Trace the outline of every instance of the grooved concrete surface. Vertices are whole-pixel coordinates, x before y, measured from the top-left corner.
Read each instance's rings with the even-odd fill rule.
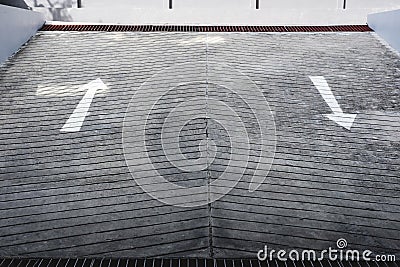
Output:
[[[349,248],[400,255],[400,206],[399,202],[400,176],[400,60],[370,33],[289,34],[245,33],[97,33],[49,32],[39,34],[0,70],[0,256],[41,256],[186,257],[256,257],[256,252],[266,245],[274,249],[323,249],[336,246],[336,239],[346,238]],[[140,172],[131,174],[124,155],[122,137],[125,113],[132,98],[134,109],[139,110],[147,103],[146,93],[150,96],[160,91],[165,93],[156,101],[146,129],[146,144],[148,156],[157,172],[169,181],[186,187],[207,185],[221,175],[228,166],[231,153],[235,153],[240,167],[241,150],[235,150],[221,121],[209,119],[213,110],[211,99],[220,97],[240,111],[234,115],[221,111],[228,121],[243,120],[250,135],[250,160],[239,183],[225,196],[210,205],[189,207],[179,207],[163,203],[143,191],[133,177],[140,178]],[[249,185],[261,150],[258,141],[257,120],[271,119],[246,114],[246,105],[225,86],[209,81],[230,76],[234,69],[242,79],[230,85],[246,85],[250,80],[266,98],[254,100],[259,107],[268,102],[276,125],[276,154],[270,171],[263,184],[254,192],[249,192]],[[179,141],[178,147],[186,160],[205,165],[203,169],[194,164],[184,171],[171,163],[159,141],[163,123],[173,108],[194,97],[207,99],[184,109],[180,115],[199,114],[195,119],[185,122],[180,132],[170,125]],[[85,93],[80,87],[100,77],[108,88],[97,91],[80,132],[67,133],[60,131]],[[308,76],[324,76],[344,112],[358,114],[350,131],[325,117],[331,110]],[[164,69],[179,66],[172,75],[167,75],[146,87],[146,81],[151,83]],[[178,83],[189,75],[198,80],[191,83]],[[138,99],[132,97],[145,87],[147,91]],[[238,167],[232,170],[232,176],[243,170]],[[192,64],[195,68],[181,68]]]

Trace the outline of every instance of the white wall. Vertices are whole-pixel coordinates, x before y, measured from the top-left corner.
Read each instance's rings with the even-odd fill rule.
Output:
[[[146,8],[150,8],[159,9],[168,8],[168,0],[83,0],[81,1],[83,9],[84,8],[104,8],[106,7],[111,8],[125,6],[125,7]]]
[[[193,9],[197,8],[220,9],[247,9],[251,8],[254,9],[256,0],[173,0],[173,9],[184,9],[188,8]],[[331,8],[342,7],[344,0],[260,0],[260,8]],[[110,8],[123,6],[137,8],[168,8],[169,4],[169,0],[115,0],[111,1],[107,0],[82,0],[82,5],[87,8],[110,7]],[[66,0],[52,0],[55,1],[68,1]]]
[[[32,11],[8,6],[0,5],[0,64],[2,63],[9,57],[14,53],[26,42],[31,38],[44,23],[44,19],[43,15],[37,12]]]
[[[343,4],[345,0],[259,0],[260,4],[260,8],[273,8],[296,9],[330,9],[343,8]],[[256,0],[172,0],[174,9],[187,8],[193,9],[198,8],[221,9],[241,9],[254,8]],[[125,7],[140,8],[167,8],[169,0],[81,0],[83,7],[96,7],[111,8],[125,6]],[[392,9],[400,6],[400,0],[346,0],[346,9],[383,9]],[[50,0],[56,2],[70,1],[72,0]],[[37,1],[46,1],[44,0],[35,0]]]
[[[347,8],[350,9],[364,8],[371,9],[384,9],[388,10],[392,9],[399,8],[400,4],[400,0],[347,0]]]
[[[381,37],[395,49],[400,52],[400,10],[393,11],[379,13],[371,14],[368,17],[368,25]]]
[[[160,25],[167,24],[192,25],[334,25],[357,24],[367,24],[367,14],[381,11],[374,9],[360,9],[344,10],[335,8],[327,9],[318,8],[308,9],[283,9],[277,8],[253,10],[254,9],[226,9],[221,12],[221,9],[215,9],[199,8],[195,9],[187,8],[177,8],[172,10],[164,9],[128,8],[117,8],[115,7],[106,9],[102,8],[91,8],[73,9],[65,10],[64,21],[79,23],[96,23],[119,24],[139,24],[143,25],[150,24]],[[58,20],[47,9],[41,11],[48,14],[47,20]]]
[[[400,9],[400,0],[346,0],[346,10],[342,9],[345,0],[260,0],[260,9],[255,9],[256,0],[173,0],[173,10],[168,9],[169,0],[81,0],[83,8],[79,9],[34,9],[43,12],[48,20],[91,23],[150,24],[187,24],[240,25],[311,25],[354,24],[367,24],[367,14],[396,9]]]
[[[222,9],[220,8],[227,9],[233,8],[236,9],[247,9],[251,8],[252,4],[256,0],[199,0],[173,0],[173,8],[176,9],[184,9],[188,8],[191,9],[195,8],[200,9],[205,9],[203,8],[211,9],[215,8],[218,9]]]

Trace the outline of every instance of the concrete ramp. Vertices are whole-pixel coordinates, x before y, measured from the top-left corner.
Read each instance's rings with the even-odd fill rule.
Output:
[[[265,245],[272,249],[322,250],[337,246],[337,240],[345,239],[349,248],[399,256],[400,240],[398,235],[400,219],[399,189],[400,157],[400,87],[399,57],[380,43],[371,32],[290,33],[114,32],[56,32],[39,32],[29,44],[0,69],[0,256],[37,257],[127,257],[256,258]]]

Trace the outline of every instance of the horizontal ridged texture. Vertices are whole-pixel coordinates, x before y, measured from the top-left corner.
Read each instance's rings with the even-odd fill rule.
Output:
[[[399,58],[384,46],[369,32],[323,34],[205,33],[40,32],[17,54],[0,69],[0,256],[42,257],[132,257],[255,258],[257,252],[266,245],[272,249],[310,249],[321,250],[336,246],[336,239],[345,238],[352,249],[398,254],[400,246],[399,228],[400,118],[400,63]],[[133,105],[138,110],[154,105],[147,136],[149,156],[159,172],[176,184],[186,186],[207,184],[209,180],[219,176],[226,166],[230,146],[224,130],[205,116],[184,125],[181,135],[172,127],[184,120],[179,116],[166,127],[167,132],[180,137],[180,148],[187,158],[198,158],[200,141],[206,140],[212,149],[212,140],[218,149],[214,163],[204,171],[183,173],[171,164],[160,148],[160,128],[169,112],[182,101],[196,97],[204,99],[184,108],[194,114],[221,115],[210,99],[225,99],[243,119],[251,132],[256,123],[238,97],[226,91],[229,85],[243,86],[243,96],[262,107],[268,102],[275,120],[277,142],[275,159],[264,183],[254,192],[248,192],[251,176],[247,175],[225,196],[209,206],[185,208],[168,205],[151,197],[138,186],[128,168],[123,151],[122,128],[128,105],[134,99]],[[323,115],[332,112],[310,79],[311,75],[325,77],[344,112],[358,114],[350,131],[341,127]],[[96,93],[80,132],[59,132],[86,92],[79,87],[99,78],[108,86]],[[253,87],[258,87],[264,98],[252,93]],[[226,84],[217,85],[210,82],[225,78]],[[246,77],[236,81],[232,76],[236,72]],[[248,171],[257,167],[251,158]],[[211,158],[213,150],[208,149],[207,157]],[[150,178],[138,173],[134,173],[137,177]],[[148,100],[156,96],[157,103]],[[188,77],[196,81],[186,83]],[[232,169],[233,175],[241,169]],[[261,116],[259,122],[269,118]],[[137,121],[146,122],[144,116]]]

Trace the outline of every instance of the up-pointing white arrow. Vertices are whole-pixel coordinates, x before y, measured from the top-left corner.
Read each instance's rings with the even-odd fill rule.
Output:
[[[88,91],[86,93],[79,103],[65,124],[60,131],[65,132],[79,132],[88,113],[90,106],[95,95],[98,89],[107,89],[107,87],[100,78],[99,78],[89,83],[84,85],[80,89]]]
[[[357,114],[350,114],[344,113],[337,101],[333,93],[326,80],[323,76],[309,76],[309,77],[325,101],[329,106],[334,114],[326,114],[325,116],[339,125],[349,130],[350,130],[353,124]]]

